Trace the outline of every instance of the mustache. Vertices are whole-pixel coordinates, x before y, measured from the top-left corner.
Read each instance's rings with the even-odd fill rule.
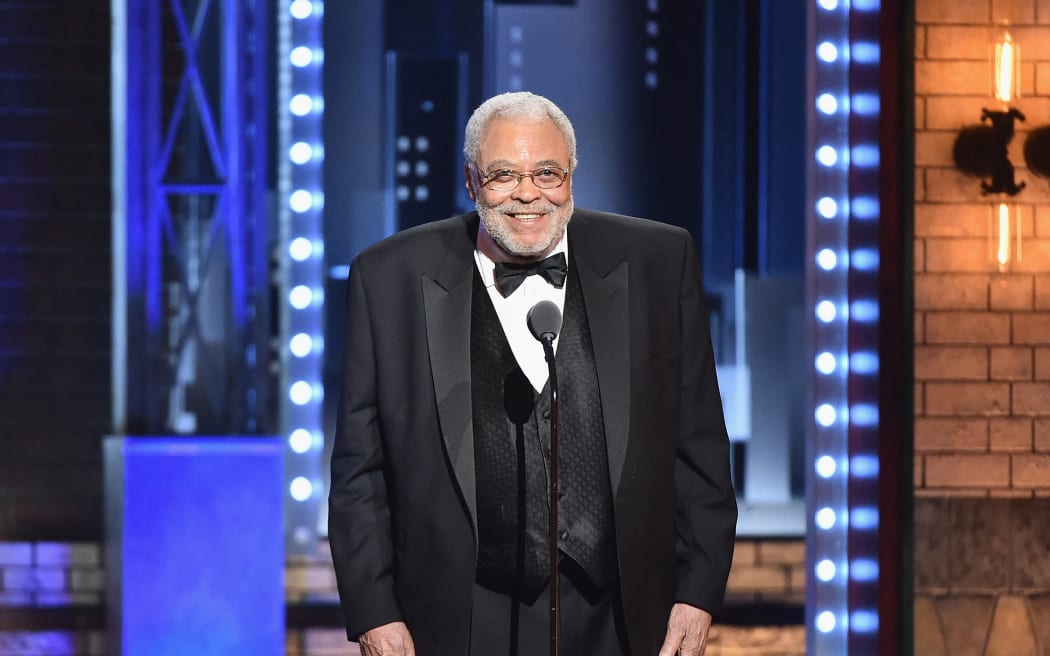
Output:
[[[517,202],[510,202],[489,207],[490,210],[499,214],[519,214],[524,213],[547,214],[552,214],[557,210],[557,206],[547,203],[543,203],[525,204]]]

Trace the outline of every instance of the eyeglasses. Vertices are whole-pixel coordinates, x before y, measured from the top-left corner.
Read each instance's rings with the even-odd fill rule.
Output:
[[[534,185],[541,189],[552,189],[560,187],[569,176],[570,170],[557,167],[543,167],[533,171],[524,173],[507,169],[501,169],[491,172],[481,181],[481,185],[492,191],[503,192],[514,190],[520,183],[523,178],[528,177],[532,179]]]

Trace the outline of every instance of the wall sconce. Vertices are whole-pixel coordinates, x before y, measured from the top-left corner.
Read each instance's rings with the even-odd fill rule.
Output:
[[[981,185],[982,195],[998,196],[990,208],[989,243],[993,263],[999,271],[1006,271],[1021,258],[1021,224],[1020,207],[1009,200],[1025,187],[1025,182],[1017,182],[1014,175],[1015,169],[1009,158],[1008,148],[1015,132],[1015,122],[1025,120],[1024,114],[1009,105],[1020,96],[1020,47],[1007,28],[998,29],[992,48],[992,95],[999,105],[996,109],[982,108],[980,125],[965,126],[958,134],[953,150],[955,165],[963,172],[982,178]]]
[[[1024,157],[1029,170],[1042,177],[1050,178],[1050,126],[1043,126],[1032,131],[1026,140],[1024,148]]]

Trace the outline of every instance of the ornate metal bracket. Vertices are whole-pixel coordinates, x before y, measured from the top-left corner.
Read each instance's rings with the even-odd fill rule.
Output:
[[[963,128],[957,137],[953,151],[953,156],[957,167],[964,172],[983,178],[990,178],[991,182],[981,181],[982,194],[1004,194],[1012,196],[1020,192],[1025,186],[1024,182],[1017,183],[1014,178],[1014,166],[1009,159],[1008,147],[1014,135],[1015,120],[1025,121],[1025,115],[1013,107],[1003,111],[994,111],[982,108],[982,124]],[[988,121],[991,125],[984,125],[983,121]]]

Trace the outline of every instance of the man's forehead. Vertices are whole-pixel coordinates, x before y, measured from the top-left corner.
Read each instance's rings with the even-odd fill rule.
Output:
[[[539,121],[523,118],[496,117],[489,122],[483,131],[479,146],[483,156],[489,158],[504,158],[517,155],[520,149],[528,149],[531,156],[547,159],[554,157],[562,158],[568,155],[568,146],[562,133],[550,118]]]

